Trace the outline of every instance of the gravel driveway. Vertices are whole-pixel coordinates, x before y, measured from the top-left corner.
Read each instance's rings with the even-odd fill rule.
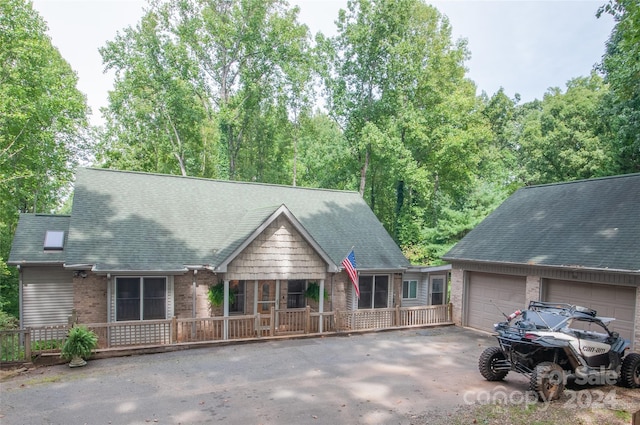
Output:
[[[90,360],[86,367],[75,369],[59,366],[36,369],[1,382],[0,421],[3,425],[28,424],[198,424],[221,423],[246,424],[410,424],[411,419],[433,409],[443,410],[477,401],[496,388],[497,384],[485,381],[477,371],[477,358],[484,348],[495,343],[494,337],[457,327],[443,327],[304,339],[269,341],[256,343],[203,348],[169,353],[97,360]],[[511,373],[506,382],[498,383],[507,391],[526,391],[527,379]]]

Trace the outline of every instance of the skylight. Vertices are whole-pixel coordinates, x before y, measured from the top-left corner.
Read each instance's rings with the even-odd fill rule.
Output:
[[[56,231],[48,230],[45,235],[44,246],[44,250],[62,250],[64,245],[64,231]]]

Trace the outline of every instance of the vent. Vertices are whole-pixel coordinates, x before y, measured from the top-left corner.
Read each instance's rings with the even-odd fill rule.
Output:
[[[63,250],[64,242],[64,231],[56,231],[48,230],[45,235],[44,246],[44,250]]]

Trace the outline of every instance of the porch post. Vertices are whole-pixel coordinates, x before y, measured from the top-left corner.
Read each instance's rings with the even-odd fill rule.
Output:
[[[319,293],[319,303],[318,307],[319,311],[319,320],[318,329],[319,333],[323,333],[323,322],[324,302],[325,280],[321,278],[320,282]]]
[[[229,337],[229,325],[228,321],[229,313],[229,280],[225,278],[224,283],[224,300],[223,304],[224,328],[224,340],[227,340]]]
[[[280,300],[280,281],[278,278],[276,281],[275,297],[275,301],[274,306],[275,310],[279,310]],[[276,328],[279,327],[279,319],[280,315],[278,313],[276,316],[275,311],[273,315],[272,313],[272,320],[274,320],[275,326]],[[272,332],[272,336],[276,335]]]
[[[253,302],[254,308],[254,314],[259,314],[258,307],[258,297],[259,283],[257,279],[255,280],[254,281],[254,298]]]

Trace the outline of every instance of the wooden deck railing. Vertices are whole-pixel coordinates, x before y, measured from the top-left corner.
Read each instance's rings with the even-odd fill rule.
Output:
[[[265,338],[290,335],[315,334],[323,334],[350,331],[413,327],[452,323],[452,311],[451,304],[434,306],[409,307],[348,311],[312,312],[310,308],[279,310],[272,309],[270,314],[261,314],[224,317],[196,318],[173,318],[165,320],[119,322],[91,324],[85,325],[98,335],[98,349],[130,348],[231,340]],[[59,353],[67,335],[69,325],[34,327],[22,330],[8,330],[0,331],[0,351],[2,363],[28,361],[35,355],[47,353]]]

